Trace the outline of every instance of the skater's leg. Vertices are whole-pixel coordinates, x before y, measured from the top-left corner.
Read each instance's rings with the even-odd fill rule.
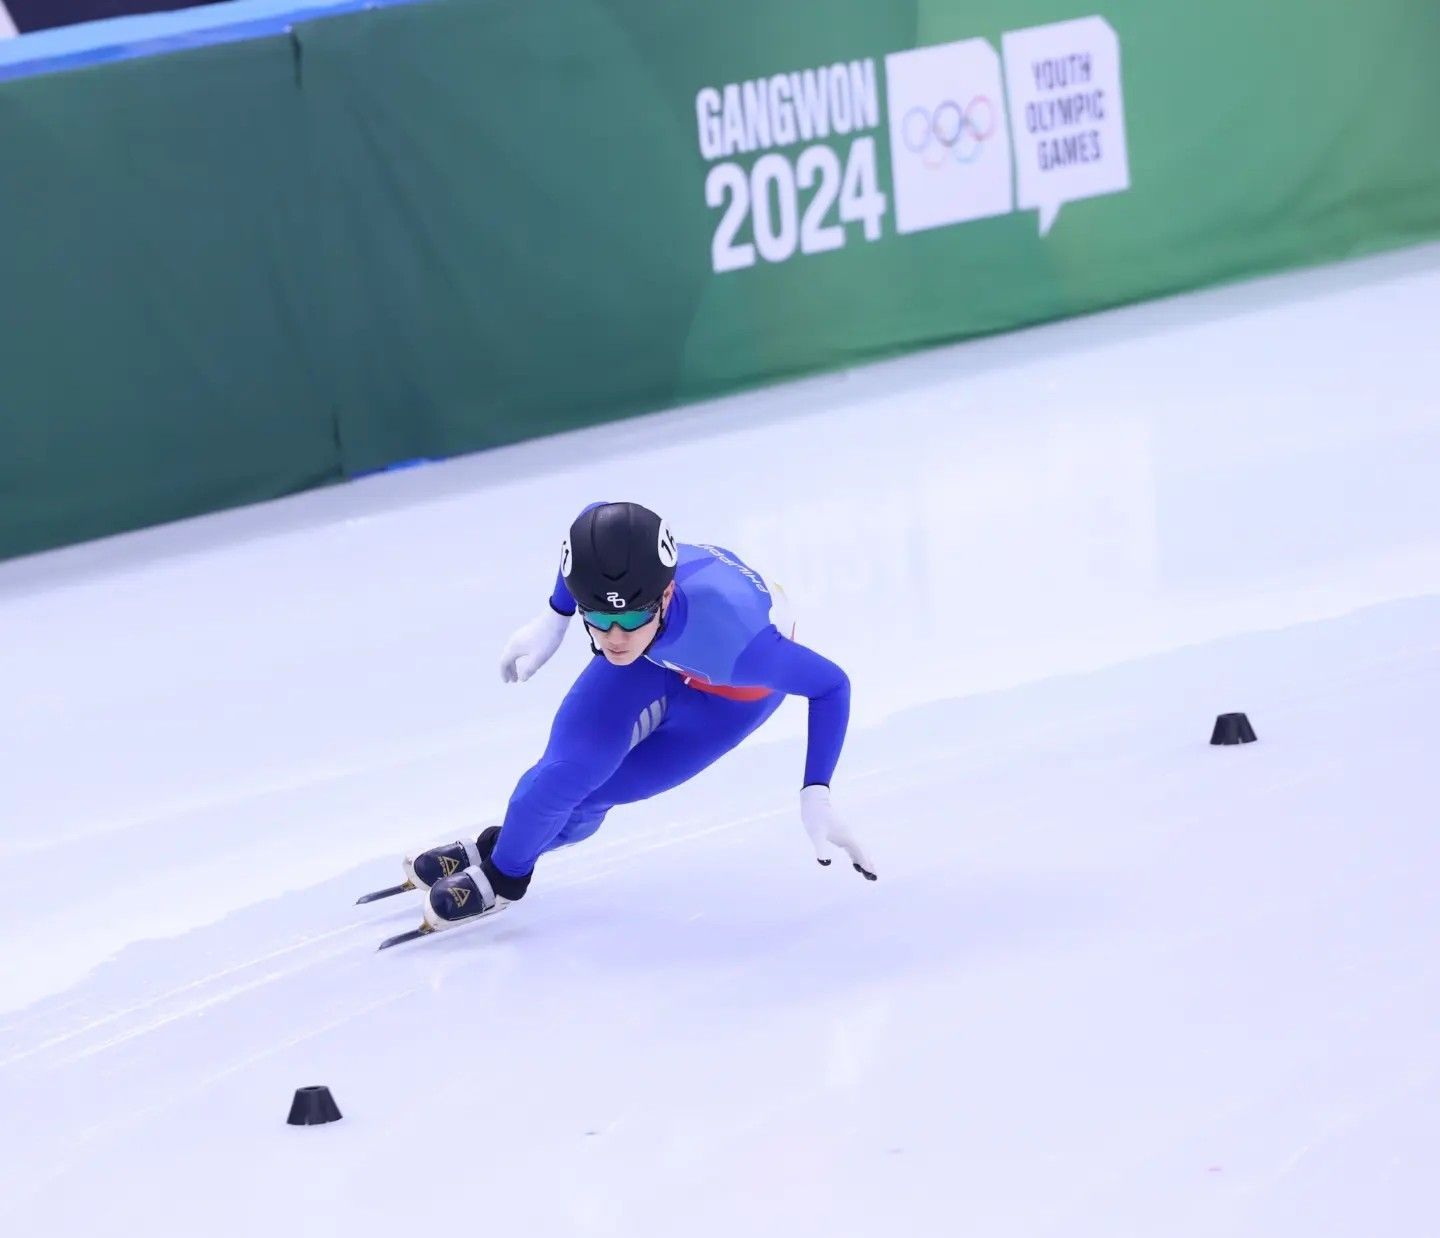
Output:
[[[631,749],[650,732],[666,711],[668,696],[684,689],[676,673],[643,660],[620,668],[597,656],[582,671],[558,710],[545,751],[538,762],[518,782],[510,798],[500,837],[490,858],[504,879],[527,880],[536,859],[566,828],[578,805],[613,776]]]
[[[670,695],[664,717],[649,737],[638,741],[609,780],[589,795],[574,811],[562,830],[545,850],[575,843],[594,834],[612,806],[644,800],[687,781],[733,749],[773,714],[783,699],[779,693],[755,702],[734,701],[686,688]]]

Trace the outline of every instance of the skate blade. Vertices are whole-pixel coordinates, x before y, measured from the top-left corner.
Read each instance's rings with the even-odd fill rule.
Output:
[[[377,949],[381,950],[442,931],[427,921],[418,928],[389,938],[382,942]],[[508,901],[502,900],[489,910],[455,923],[447,923],[442,926],[444,930],[463,928],[495,915],[502,911],[509,905]]]
[[[436,931],[427,924],[423,924],[419,928],[390,937],[381,942],[376,951],[382,950],[432,934]]]
[[[396,895],[416,889],[416,885],[408,879],[404,883],[365,894],[356,899],[356,905],[369,903],[380,899]]]

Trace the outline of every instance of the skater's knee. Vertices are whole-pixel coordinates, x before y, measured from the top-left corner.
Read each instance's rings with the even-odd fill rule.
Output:
[[[600,827],[608,811],[608,805],[582,803],[573,813],[559,834],[552,843],[552,847],[569,845],[583,840],[594,834]]]

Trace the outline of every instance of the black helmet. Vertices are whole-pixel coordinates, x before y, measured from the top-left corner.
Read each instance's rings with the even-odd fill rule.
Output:
[[[675,578],[678,555],[676,543],[664,521],[657,514],[634,502],[604,503],[581,514],[572,525],[562,550],[561,574],[581,610],[600,611],[646,610],[657,607],[666,587]]]

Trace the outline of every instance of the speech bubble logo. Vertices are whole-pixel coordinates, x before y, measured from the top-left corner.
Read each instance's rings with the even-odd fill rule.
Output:
[[[1130,184],[1121,80],[1119,39],[1112,27],[1099,15],[1008,32],[1001,37],[1009,111],[1014,138],[1018,209],[1038,209],[1040,236],[1047,235],[1065,202],[1126,191]]]
[[[1014,208],[1010,145],[1003,99],[999,55],[985,39],[975,38],[886,55],[886,83],[896,230],[902,234],[1010,213]]]

